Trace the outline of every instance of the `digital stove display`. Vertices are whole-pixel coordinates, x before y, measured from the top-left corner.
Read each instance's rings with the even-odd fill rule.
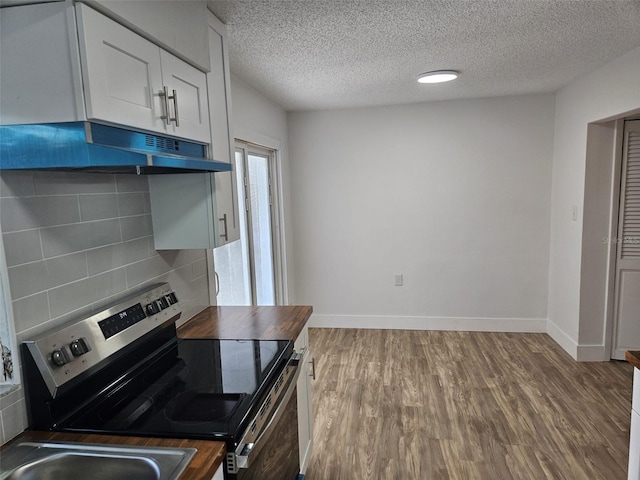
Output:
[[[107,339],[137,323],[146,318],[146,315],[140,303],[135,305],[113,315],[97,323],[98,324],[106,340]]]

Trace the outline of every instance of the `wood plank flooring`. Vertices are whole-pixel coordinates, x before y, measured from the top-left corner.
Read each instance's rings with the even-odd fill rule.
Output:
[[[514,479],[609,480],[626,479],[631,402],[632,368],[627,362],[577,363],[545,334],[333,329],[310,329],[310,344],[316,363],[316,379],[313,383],[314,449],[305,480],[407,480],[474,479],[509,480]]]

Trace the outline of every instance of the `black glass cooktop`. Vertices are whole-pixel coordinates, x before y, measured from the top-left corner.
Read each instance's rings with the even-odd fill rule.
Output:
[[[292,352],[292,342],[279,340],[228,340],[182,339],[165,353],[142,367],[115,388],[98,399],[73,418],[58,427],[64,430],[78,430],[96,432],[148,435],[230,439],[241,434],[262,397]]]

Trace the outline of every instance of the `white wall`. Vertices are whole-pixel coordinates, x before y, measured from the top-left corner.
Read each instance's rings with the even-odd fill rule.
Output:
[[[582,296],[588,301],[581,303],[582,242],[584,233],[590,234],[594,232],[583,232],[583,212],[585,193],[588,124],[621,117],[640,107],[640,49],[636,49],[562,88],[556,96],[553,163],[550,272],[549,295],[549,334],[575,358],[582,360],[604,360],[605,325],[603,315],[594,315],[587,313],[591,308],[587,296],[594,295],[599,310],[604,292],[596,291],[583,291]],[[577,221],[572,221],[572,209],[574,205],[578,207],[579,214]],[[602,148],[601,142],[596,142],[595,148]],[[595,136],[603,133],[594,131]]]
[[[547,313],[550,202],[554,99],[553,94],[439,102],[425,104],[289,114],[289,134],[295,262],[296,302],[314,305],[314,325],[341,326],[522,331],[545,331]],[[404,286],[394,287],[394,274],[404,274]]]
[[[289,238],[292,222],[291,209],[290,169],[288,147],[287,115],[284,109],[233,76],[231,80],[232,115],[233,134],[235,138],[277,150],[279,154],[277,161],[280,168],[276,174],[279,178],[281,205],[280,217],[284,227],[275,226],[282,234],[281,238],[282,250],[281,254],[284,260],[285,276],[285,282],[284,303],[296,304],[295,289],[295,283],[286,279],[292,279],[293,271],[293,246]]]

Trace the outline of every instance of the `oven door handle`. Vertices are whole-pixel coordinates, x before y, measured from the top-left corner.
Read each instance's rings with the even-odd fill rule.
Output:
[[[295,393],[298,379],[302,368],[301,355],[295,351],[288,363],[288,366],[294,366],[295,370],[288,380],[286,391],[280,398],[278,406],[265,427],[256,439],[252,442],[246,444],[245,439],[249,432],[245,433],[239,443],[235,453],[237,468],[250,468],[251,457],[257,455],[264,445],[267,438],[275,428],[278,422],[284,413],[287,405],[293,394]]]

